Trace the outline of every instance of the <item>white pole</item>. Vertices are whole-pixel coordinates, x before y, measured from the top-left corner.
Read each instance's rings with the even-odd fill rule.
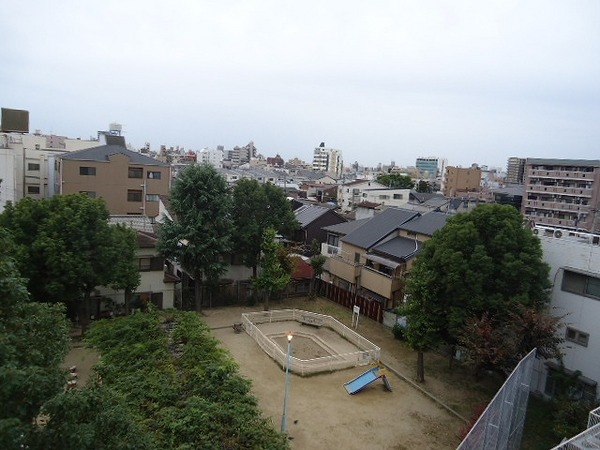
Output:
[[[289,371],[291,359],[291,341],[293,336],[291,332],[289,332],[287,337],[288,341],[287,356],[287,361],[285,379],[284,397],[283,408],[282,420],[281,425],[281,432],[286,434],[287,430],[287,401],[289,385]]]

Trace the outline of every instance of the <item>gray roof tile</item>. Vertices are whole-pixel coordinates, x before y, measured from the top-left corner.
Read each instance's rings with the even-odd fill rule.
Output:
[[[61,159],[74,160],[99,161],[109,161],[109,156],[120,153],[129,157],[131,162],[135,164],[151,165],[168,167],[168,165],[158,160],[127,149],[118,145],[104,145],[71,152],[61,155]]]
[[[433,211],[413,219],[401,225],[399,229],[432,236],[434,232],[442,228],[446,223],[449,216],[444,213]]]
[[[387,236],[406,222],[418,216],[419,213],[412,211],[396,208],[389,208],[377,215],[376,215],[362,226],[347,235],[341,239],[342,241],[361,248],[370,248],[386,236]]]
[[[405,261],[413,257],[422,249],[422,242],[413,239],[402,237],[396,237],[392,239],[374,247],[371,249],[370,253],[381,255]]]

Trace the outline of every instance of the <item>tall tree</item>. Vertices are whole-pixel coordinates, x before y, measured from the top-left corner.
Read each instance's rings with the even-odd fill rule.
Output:
[[[317,278],[321,279],[320,278],[324,270],[324,266],[327,259],[320,251],[320,243],[317,239],[313,239],[311,246],[311,257],[309,263],[312,269],[312,273],[309,291],[309,297],[312,298],[316,297],[315,290],[315,282]]]
[[[507,323],[511,318],[510,314],[523,307],[540,311],[549,299],[549,268],[543,261],[540,243],[530,230],[523,227],[520,213],[510,206],[492,204],[479,206],[469,214],[460,214],[449,219],[446,225],[425,243],[407,281],[408,303],[404,308],[408,319],[407,339],[412,348],[426,350],[419,341],[424,335],[433,346],[442,341],[452,346],[458,342],[468,321],[474,317],[481,317],[486,313],[495,320]]]
[[[133,229],[120,225],[112,227],[112,239],[115,241],[111,247],[114,253],[112,257],[115,275],[110,286],[115,289],[122,289],[124,292],[125,310],[125,314],[129,314],[131,295],[140,284],[140,272],[136,257],[137,241],[137,234]]]
[[[262,247],[261,270],[254,283],[257,288],[263,291],[264,295],[264,310],[269,310],[270,306],[270,298],[272,293],[283,289],[290,283],[292,267],[281,260],[281,254],[280,249],[282,246],[275,239],[276,234],[274,229],[270,228],[265,231],[262,243]]]
[[[34,300],[38,301],[61,302],[74,304],[79,307],[82,323],[86,326],[90,315],[89,309],[91,293],[98,286],[109,286],[124,276],[120,271],[125,265],[133,263],[130,237],[123,233],[117,233],[108,222],[109,214],[105,204],[101,199],[93,199],[80,193],[40,200],[24,199],[13,206],[9,205],[0,217],[0,224],[11,231],[19,248],[18,254],[19,264],[23,274],[29,281],[28,286]]]
[[[406,175],[396,174],[385,174],[377,176],[377,182],[378,182],[392,189],[412,189],[415,183],[413,181],[410,176]]]
[[[13,255],[16,249],[6,230],[0,228],[0,405],[0,448],[7,449],[26,448],[34,429],[33,422],[43,404],[63,389],[66,381],[66,376],[60,365],[68,349],[68,328],[64,313],[64,306],[59,304],[44,304],[30,301],[25,280],[21,278]]]
[[[175,219],[166,221],[159,230],[158,250],[167,258],[174,258],[193,277],[195,284],[195,310],[202,311],[202,282],[205,277],[208,285],[214,285],[226,270],[227,266],[222,256],[231,250],[231,198],[228,191],[226,180],[209,164],[191,165],[180,173],[171,191],[170,207]]]
[[[233,189],[233,199],[232,214],[234,229],[233,236],[234,250],[242,254],[245,266],[253,268],[253,278],[257,277],[257,268],[260,258],[262,239],[266,229],[270,227],[282,234],[289,234],[298,227],[297,223],[289,202],[280,188],[269,183],[265,184],[260,184],[255,180],[244,179],[237,182]]]

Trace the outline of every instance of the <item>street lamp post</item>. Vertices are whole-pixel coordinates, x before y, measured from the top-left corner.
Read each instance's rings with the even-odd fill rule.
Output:
[[[285,381],[284,398],[282,419],[281,426],[281,432],[283,433],[287,432],[287,401],[289,385],[289,371],[291,359],[291,343],[293,335],[290,331],[287,336],[288,341],[287,354],[287,359]]]

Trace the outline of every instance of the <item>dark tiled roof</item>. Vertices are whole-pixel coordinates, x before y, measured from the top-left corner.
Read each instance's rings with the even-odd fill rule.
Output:
[[[115,145],[103,145],[95,147],[67,153],[60,155],[61,159],[72,160],[101,161],[109,161],[109,156],[116,154],[122,154],[129,157],[131,163],[138,164],[168,167],[168,164],[165,164],[155,159],[127,149],[121,146]]]
[[[138,231],[137,233],[138,243],[138,247],[141,248],[155,248],[157,244],[158,239],[156,235],[154,234]]]
[[[402,237],[396,237],[392,239],[374,247],[371,249],[370,253],[376,254],[398,259],[405,261],[411,258],[422,249],[422,242],[413,239]]]
[[[593,160],[571,159],[563,159],[541,158],[526,158],[526,165],[535,164],[560,165],[569,166],[583,166],[600,167],[600,160]]]
[[[363,218],[365,219],[354,220],[324,227],[322,229],[329,232],[341,235],[345,235],[349,234],[366,223],[367,221],[371,220],[370,216],[369,218]]]
[[[331,208],[315,205],[304,205],[297,208],[294,212],[296,218],[302,228],[308,225],[329,211],[331,211]]]
[[[434,232],[442,228],[448,219],[448,215],[440,212],[432,211],[414,219],[400,226],[399,229],[432,236]]]
[[[372,218],[362,226],[341,239],[342,241],[361,248],[370,248],[393,231],[398,229],[401,225],[419,215],[420,214],[415,212],[396,208],[389,208]]]
[[[367,201],[363,201],[359,203],[358,206],[359,207],[370,209],[374,209],[382,205],[380,204],[382,203],[376,203]]]

